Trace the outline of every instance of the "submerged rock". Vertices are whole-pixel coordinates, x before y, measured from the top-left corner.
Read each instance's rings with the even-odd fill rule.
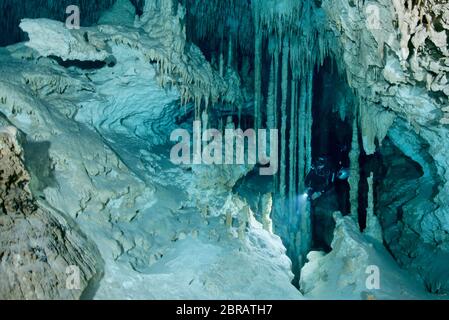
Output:
[[[342,217],[339,213],[334,214],[336,225],[332,247],[332,251],[326,255],[320,252],[311,252],[307,257],[309,261],[301,271],[300,287],[306,298],[317,299],[349,299],[354,300],[365,299],[420,299],[431,298],[426,292],[424,286],[420,286],[417,281],[400,268],[387,251],[379,242],[361,233],[355,221],[351,216]]]

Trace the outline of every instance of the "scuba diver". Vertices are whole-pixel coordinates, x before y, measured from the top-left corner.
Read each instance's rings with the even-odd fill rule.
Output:
[[[346,147],[340,148],[339,160],[335,163],[332,158],[328,156],[319,156],[313,163],[311,169],[305,180],[306,194],[310,200],[315,200],[331,189],[337,180],[346,180],[349,178],[350,174],[349,168],[344,165],[344,161],[340,158],[342,154],[347,151]]]

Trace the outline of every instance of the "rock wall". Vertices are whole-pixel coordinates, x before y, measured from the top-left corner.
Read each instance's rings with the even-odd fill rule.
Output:
[[[16,127],[0,127],[0,299],[78,299],[82,297],[85,289],[92,286],[100,279],[102,272],[102,262],[98,251],[94,245],[86,239],[71,220],[42,203],[33,198],[29,188],[30,176],[24,166],[23,157],[23,150],[16,137],[18,133]]]
[[[423,285],[416,284],[412,277],[402,270],[398,266],[384,247],[374,239],[361,233],[354,219],[349,216],[343,217],[337,212],[334,216],[336,223],[331,253],[326,255],[321,252],[310,252],[307,257],[309,261],[302,270],[300,282],[301,290],[307,298],[316,299],[380,300],[385,299],[429,299],[431,295],[426,293]]]

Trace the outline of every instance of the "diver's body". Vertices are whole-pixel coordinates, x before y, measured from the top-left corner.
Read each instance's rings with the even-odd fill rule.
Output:
[[[340,159],[334,162],[332,158],[328,156],[321,156],[316,159],[312,165],[311,169],[307,176],[305,180],[306,193],[311,200],[315,200],[328,191],[332,188],[336,180],[347,180],[349,177],[349,169],[345,168],[343,161]]]

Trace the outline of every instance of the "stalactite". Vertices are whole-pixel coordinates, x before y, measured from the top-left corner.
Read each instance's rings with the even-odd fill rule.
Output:
[[[154,32],[154,25],[158,26],[169,21],[171,27],[166,29],[164,35],[165,40],[161,42],[161,47],[151,48],[143,53],[148,59],[157,63],[162,85],[174,84],[180,87],[183,102],[195,101],[197,112],[200,106],[206,108],[216,103],[221,102],[235,106],[240,106],[243,101],[239,77],[223,77],[225,66],[222,39],[220,38],[220,49],[217,53],[219,61],[219,72],[215,71],[210,65],[199,48],[193,44],[187,45],[185,23],[185,10],[179,3],[175,8],[173,0],[151,0],[145,2],[143,13],[135,22],[136,26],[150,34]],[[117,35],[112,40],[131,46],[139,46],[139,42],[127,37],[121,37]],[[165,53],[171,50],[170,57]],[[195,61],[194,65],[190,61]],[[178,79],[183,81],[173,80]]]
[[[287,106],[288,84],[288,78],[289,56],[289,42],[286,37],[283,42],[282,57],[282,81],[281,85],[282,89],[282,96],[281,113],[282,117],[281,122],[281,155],[280,178],[280,194],[282,199],[285,199],[286,195],[286,168],[287,136],[286,132],[287,126]]]
[[[278,107],[279,83],[279,51],[276,49],[274,53],[274,98],[274,105],[275,109],[274,116],[275,128],[278,129],[279,127],[278,110],[277,105]],[[279,190],[279,174],[274,175],[275,185],[275,190]],[[276,46],[277,49],[280,46]]]
[[[306,167],[305,156],[306,152],[305,150],[306,120],[306,96],[307,90],[306,86],[306,82],[303,78],[300,83],[300,101],[298,119],[298,160],[297,158],[298,165],[298,190],[302,192],[305,188],[304,183],[306,172]]]
[[[267,122],[266,127],[269,129],[274,129],[276,128],[275,117],[276,110],[275,95],[275,84],[274,63],[274,59],[272,59],[270,71],[269,84],[268,89],[267,110]]]
[[[394,113],[389,112],[375,106],[370,105],[370,102],[360,99],[359,103],[360,107],[359,115],[360,129],[362,137],[363,148],[367,155],[373,155],[376,151],[376,140],[380,147],[385,138],[396,117]]]
[[[255,94],[254,109],[254,116],[255,122],[254,129],[257,131],[261,126],[261,121],[262,99],[262,33],[260,30],[256,32],[255,41],[255,62],[254,66],[255,70],[255,86],[254,90]]]
[[[366,227],[364,233],[376,240],[382,243],[383,241],[383,235],[382,228],[379,221],[377,216],[374,213],[374,187],[373,189],[374,181],[374,175],[371,171],[370,177],[367,178],[368,186],[368,204],[366,214],[367,214]]]
[[[313,117],[312,113],[313,93],[313,70],[307,70],[307,97],[306,124],[307,122],[306,129],[306,172],[310,171],[312,163],[312,133]]]
[[[301,153],[302,158],[300,169],[304,171],[304,176],[310,171],[312,163],[312,130],[313,118],[312,113],[313,91],[313,69],[306,69],[306,70],[302,84],[301,97],[301,108],[302,106],[301,115],[304,120],[299,126],[303,133],[302,137],[304,142]],[[299,267],[302,267],[306,261],[306,257],[311,248],[312,243],[312,227],[311,212],[312,210],[310,201],[304,201],[303,205],[301,209],[301,217],[299,231],[300,229],[299,240],[300,244],[299,249]]]
[[[228,56],[227,65],[229,69],[232,69],[233,61],[233,48],[232,35],[229,36],[228,51]]]
[[[296,99],[296,81],[292,79],[291,84],[291,95],[290,126],[289,149],[289,191],[291,202],[290,200],[291,205],[290,207],[291,211],[291,215],[294,215],[296,208],[294,199],[296,194],[296,158],[297,136],[296,132],[297,128],[296,117],[297,108]]]
[[[294,128],[294,133],[292,137],[294,141],[293,156],[293,187],[294,195],[295,197],[298,191],[297,188],[297,172],[298,168],[297,164],[297,160],[296,160],[298,152],[298,141],[297,137],[298,135],[298,116],[297,118],[298,110],[298,81],[294,79],[292,86],[294,88],[292,96],[292,104],[294,112],[292,114],[292,120],[294,124],[293,126]]]
[[[224,57],[222,52],[220,52],[219,65],[219,73],[223,78],[224,74]]]
[[[358,128],[357,113],[356,113],[353,120],[352,145],[351,150],[349,154],[350,164],[350,174],[349,181],[350,189],[350,200],[351,214],[356,221],[358,221],[358,190],[360,178],[359,165],[359,161],[360,153],[358,135]]]
[[[274,112],[275,127],[279,129],[279,122],[277,109],[279,92],[279,56],[280,54],[277,48],[274,53],[274,102],[276,110],[275,114]]]
[[[220,118],[218,122],[218,128],[219,132],[222,132],[220,133],[225,134],[225,131],[223,118]]]
[[[244,54],[254,53],[254,43],[249,39],[254,39],[254,29],[255,24],[253,23],[251,5],[250,1],[230,0],[209,0],[205,1],[191,0],[183,0],[187,8],[187,20],[189,39],[196,43],[205,40],[212,46],[216,46],[219,39],[232,36],[234,47]]]
[[[205,109],[202,113],[201,118],[202,125],[202,129],[203,133],[205,131],[209,128],[209,116],[206,110]]]
[[[267,120],[266,127],[269,129],[277,129],[276,124],[276,112],[277,114],[276,105],[275,75],[275,72],[274,59],[272,59],[270,71],[269,84],[268,88],[267,111]],[[277,178],[277,175],[274,175],[273,177],[274,187],[276,191]]]
[[[289,224],[284,232],[289,240],[287,246],[290,255],[296,257],[293,261],[295,270],[299,272],[298,265],[302,266],[306,256],[311,247],[311,209],[309,201],[302,201],[300,206],[295,202],[298,192],[304,192],[304,180],[312,165],[312,138],[313,116],[312,112],[314,69],[318,64],[322,64],[329,51],[329,38],[316,27],[312,0],[297,1],[293,0],[281,0],[268,7],[265,0],[251,0],[253,15],[257,42],[258,33],[263,30],[263,36],[268,38],[268,53],[273,57],[270,66],[267,100],[267,126],[271,126],[274,118],[275,127],[280,129],[280,168],[279,173],[275,179],[275,190],[279,190],[279,204],[278,209]],[[260,109],[256,92],[255,111]],[[255,66],[256,78],[258,77],[258,65]],[[288,211],[285,211],[287,203],[291,204]]]

